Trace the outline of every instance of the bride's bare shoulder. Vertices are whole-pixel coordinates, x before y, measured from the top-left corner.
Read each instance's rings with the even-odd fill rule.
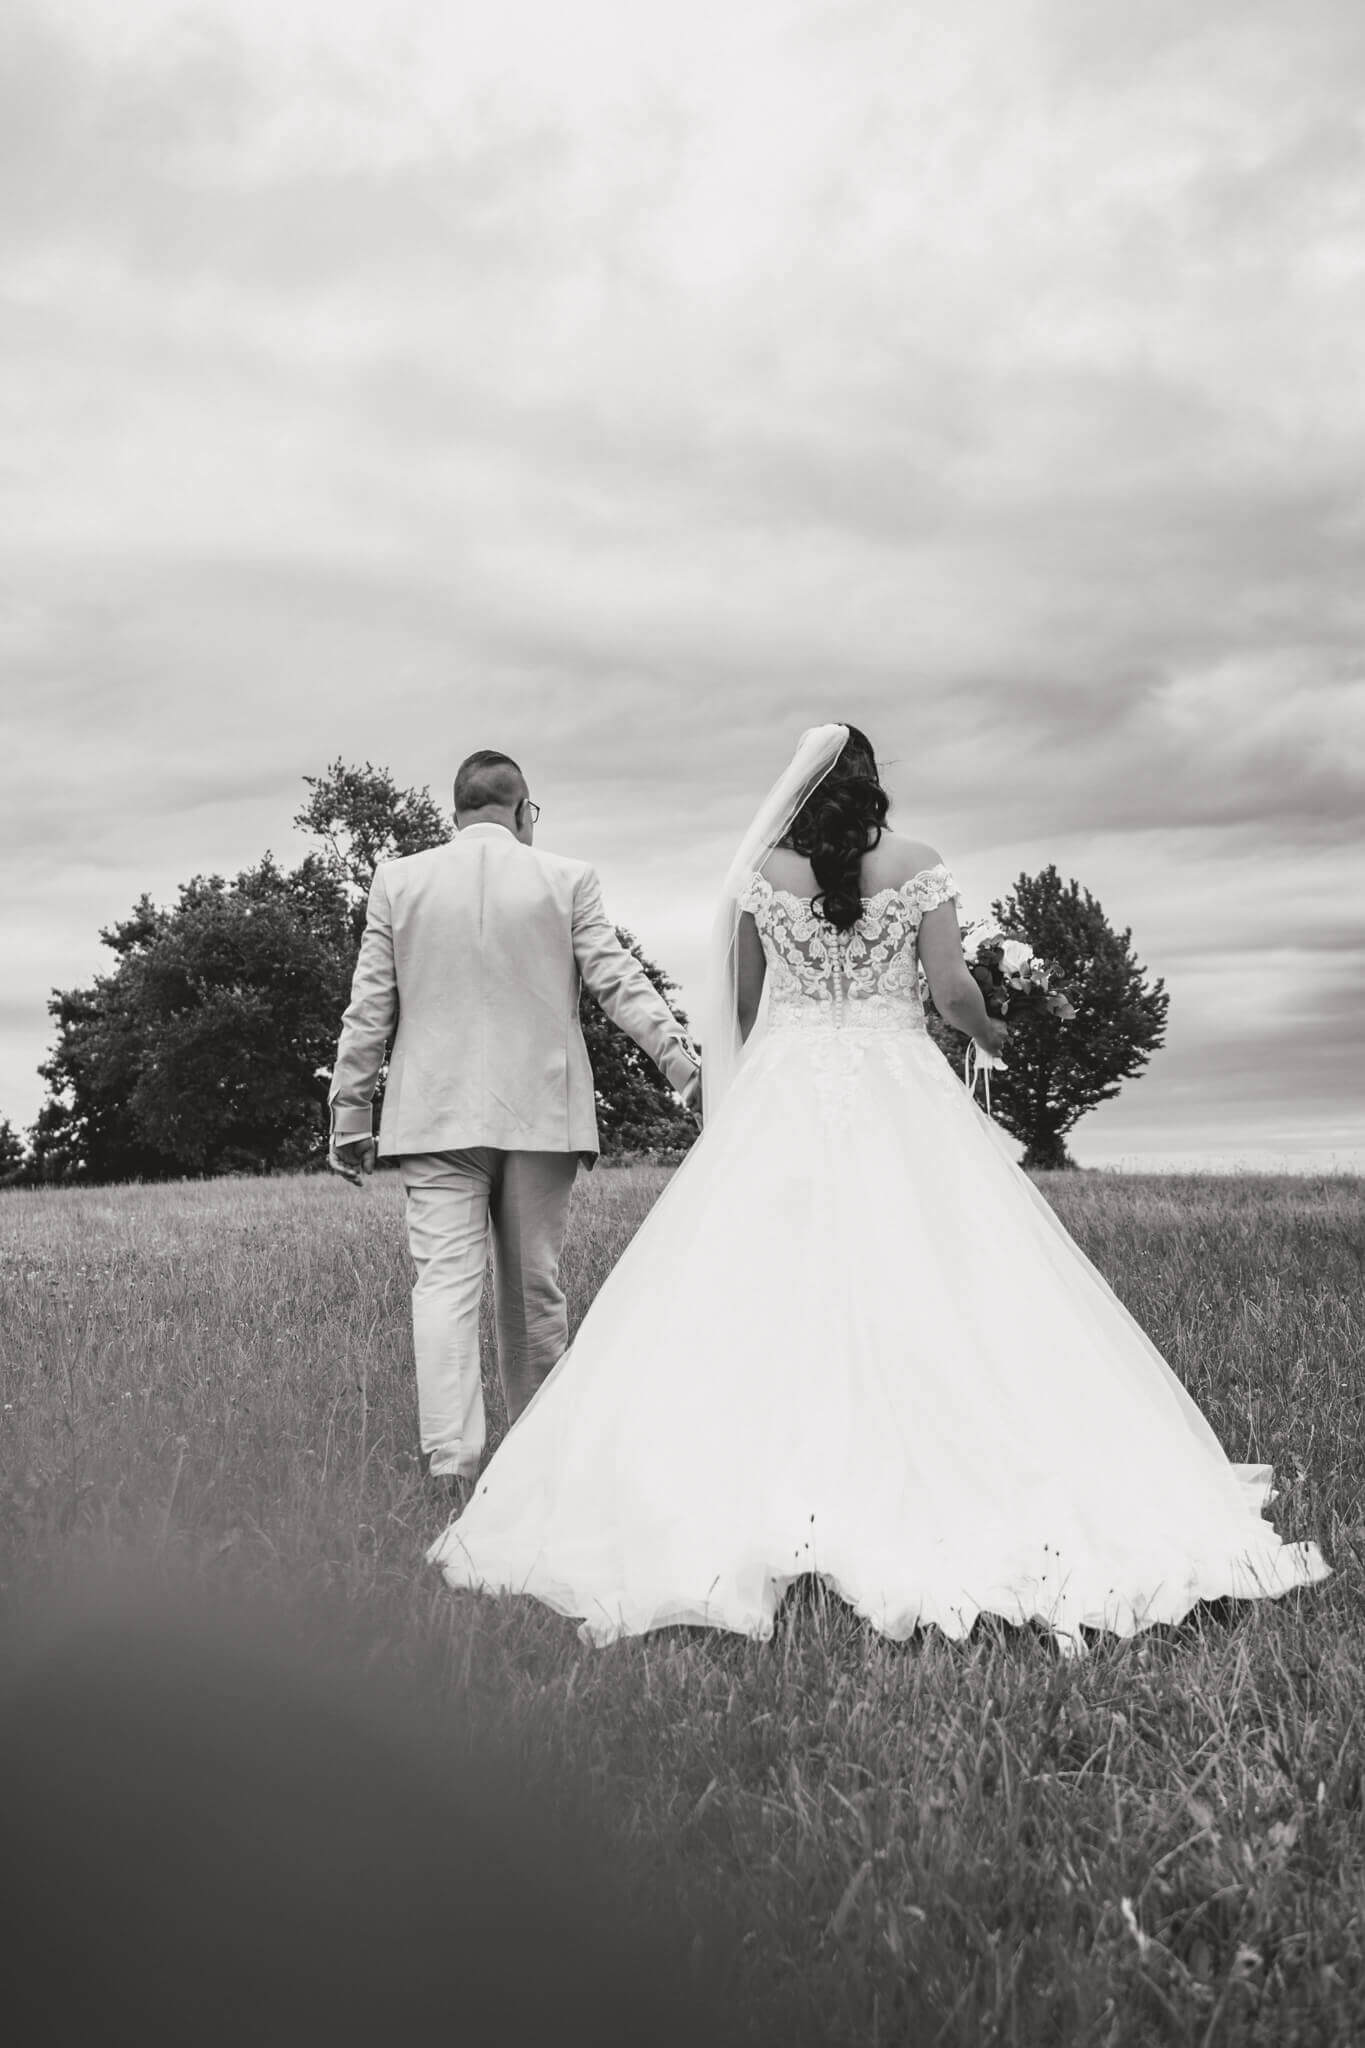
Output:
[[[928,843],[893,832],[885,831],[875,853],[883,886],[898,886],[920,873],[941,863],[941,856],[938,850]]]
[[[772,887],[798,894],[809,894],[815,885],[813,872],[807,859],[790,848],[779,846],[770,852],[763,864],[763,873]]]
[[[885,830],[877,846],[863,859],[861,888],[869,896],[886,887],[897,888],[919,873],[940,863],[938,850],[927,843]],[[772,887],[798,896],[809,897],[817,893],[819,885],[808,859],[787,847],[777,847],[769,854],[763,864],[763,872]]]

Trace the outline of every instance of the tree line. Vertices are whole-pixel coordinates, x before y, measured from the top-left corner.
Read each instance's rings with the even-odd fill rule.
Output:
[[[127,917],[99,934],[114,963],[87,986],[52,992],[55,1043],[39,1070],[48,1092],[26,1140],[0,1119],[0,1183],[93,1183],[309,1168],[325,1160],[331,1067],[377,864],[447,842],[454,824],[426,789],[399,789],[386,769],[337,761],[305,781],[308,794],[293,824],[314,843],[294,868],[268,854],[234,877],[198,876],[180,886],[176,904],[159,908],[144,894]],[[994,1113],[1026,1148],[1025,1165],[1069,1166],[1064,1136],[1087,1110],[1112,1097],[1162,1043],[1168,998],[1133,957],[1130,932],[1115,933],[1091,894],[1052,868],[1020,877],[992,914],[1060,968],[1078,1013],[1067,1022],[1033,1012],[1014,1020],[1007,1067],[993,1077]],[[682,1153],[695,1137],[695,1126],[651,1063],[584,992],[581,1017],[594,1072],[603,1154]],[[675,984],[620,926],[617,933],[685,1025]],[[964,1040],[932,1014],[929,1028],[947,1056],[960,1062]]]

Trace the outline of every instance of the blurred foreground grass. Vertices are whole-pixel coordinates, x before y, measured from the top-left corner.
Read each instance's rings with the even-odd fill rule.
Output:
[[[53,1604],[134,1572],[203,1597],[266,1600],[302,1646],[340,1643],[444,1717],[453,1746],[496,1737],[550,1802],[595,1804],[629,1886],[685,1925],[696,1964],[758,2039],[788,2042],[1352,2043],[1365,2038],[1365,1454],[1364,1182],[1074,1175],[1044,1178],[1045,1194],[1187,1383],[1233,1457],[1277,1466],[1281,1533],[1318,1538],[1337,1570],[1324,1589],[1280,1604],[1215,1612],[1062,1666],[1040,1640],[985,1626],[962,1648],[931,1636],[891,1646],[811,1586],[794,1590],[770,1645],[679,1630],[593,1653],[570,1624],[529,1604],[450,1596],[421,1558],[442,1517],[418,1480],[401,1197],[387,1174],[360,1194],[326,1177],[0,1195],[0,1571],[6,1617],[19,1641]],[[667,1177],[640,1166],[580,1179],[563,1274],[575,1324]]]

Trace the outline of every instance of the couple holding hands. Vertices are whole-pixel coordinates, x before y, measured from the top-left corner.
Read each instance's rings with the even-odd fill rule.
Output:
[[[534,847],[537,808],[515,761],[488,750],[468,757],[455,780],[456,834],[448,844],[379,867],[333,1076],[331,1165],[356,1180],[375,1160],[370,1104],[389,1051],[379,1150],[397,1158],[406,1194],[422,1456],[459,1510],[428,1553],[453,1587],[538,1597],[597,1643],[681,1623],[767,1636],[791,1582],[813,1574],[891,1638],[931,1623],[960,1640],[983,1612],[1043,1630],[1065,1655],[1083,1652],[1087,1630],[1129,1635],[1215,1598],[1276,1596],[1328,1575],[1315,1544],[1283,1543],[1261,1512],[1274,1493],[1269,1467],[1233,1464],[1185,1388],[1066,1231],[926,1034],[920,968],[939,1011],[992,1055],[1005,1043],[962,959],[956,884],[933,847],[893,831],[872,745],[857,728],[831,723],[806,732],[743,837],[720,894],[702,1022],[706,1127],[597,1295],[570,1348],[558,1269],[574,1176],[598,1154],[593,1078],[577,1015],[582,985],[653,1060],[686,1105],[700,1109],[701,1063],[678,1022],[615,933],[590,866]],[[491,1239],[499,1363],[511,1428],[487,1467],[478,1320]]]

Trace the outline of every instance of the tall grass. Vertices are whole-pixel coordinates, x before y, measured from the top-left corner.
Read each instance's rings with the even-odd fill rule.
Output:
[[[529,1604],[450,1595],[420,1559],[443,1516],[418,1472],[400,1195],[387,1175],[361,1193],[326,1178],[0,1196],[3,1598],[13,1624],[134,1559],[144,1574],[267,1597],[299,1631],[335,1631],[447,1715],[452,1744],[493,1732],[520,1747],[527,1777],[564,1801],[591,1787],[631,1883],[685,1923],[698,1963],[758,2038],[839,2043],[1343,2043],[1361,2040],[1365,2010],[1365,1737],[1363,1183],[1355,1179],[1147,1178],[1075,1174],[1042,1183],[1065,1222],[1181,1373],[1234,1457],[1276,1464],[1281,1532],[1321,1540],[1337,1571],[1324,1588],[1280,1603],[1221,1609],[1062,1665],[1039,1637],[983,1624],[963,1647],[929,1636],[892,1646],[809,1583],[792,1592],[770,1645],[682,1630],[594,1653],[564,1621]],[[639,1167],[579,1181],[564,1268],[575,1324],[667,1177]]]

